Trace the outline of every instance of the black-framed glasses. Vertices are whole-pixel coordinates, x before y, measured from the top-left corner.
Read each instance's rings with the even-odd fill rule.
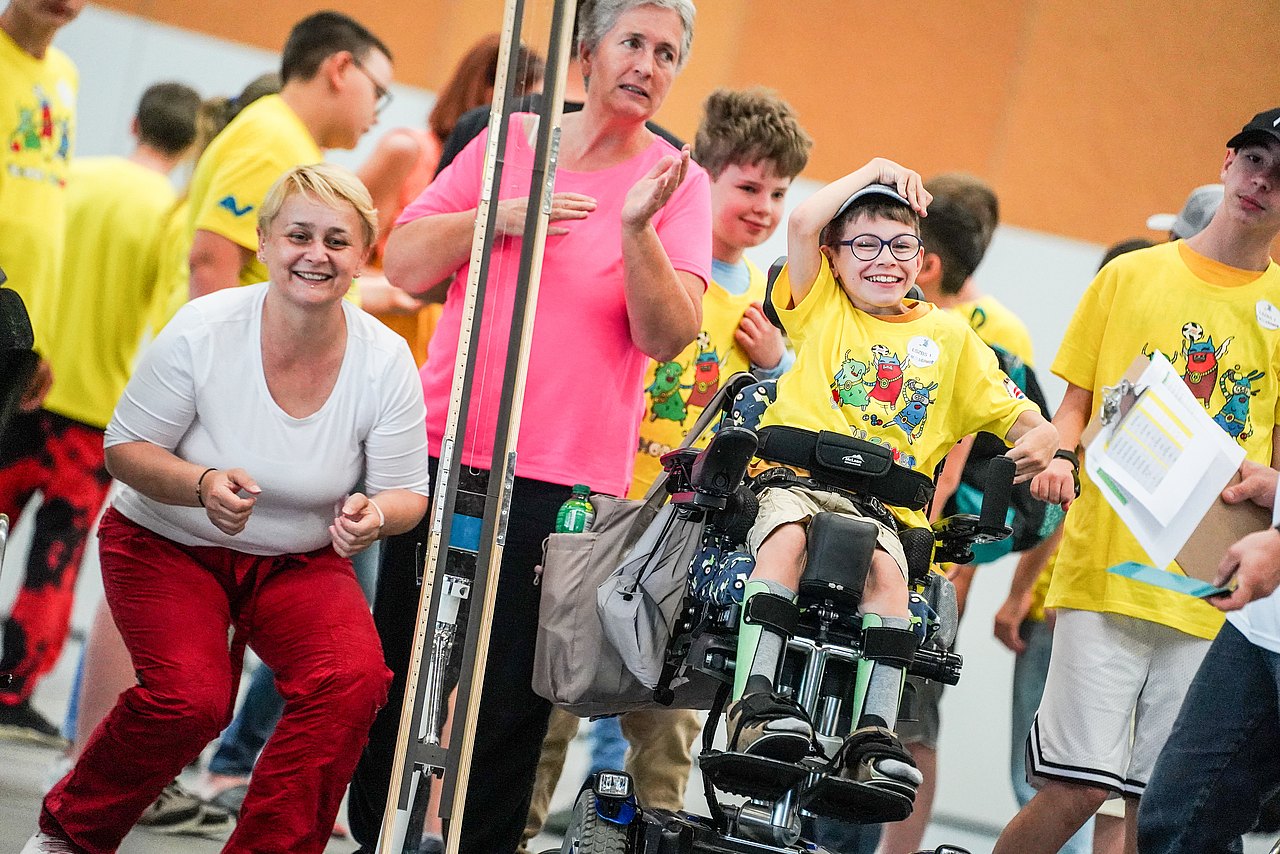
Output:
[[[839,245],[848,246],[855,258],[864,261],[872,261],[879,257],[884,247],[888,246],[893,257],[901,262],[913,259],[922,249],[922,241],[914,234],[904,233],[885,240],[874,234],[861,234],[847,240],[838,241]]]
[[[392,92],[377,81],[359,59],[352,58],[353,65],[363,73],[373,85],[376,97],[375,108],[375,113],[380,114],[393,101],[393,96]]]

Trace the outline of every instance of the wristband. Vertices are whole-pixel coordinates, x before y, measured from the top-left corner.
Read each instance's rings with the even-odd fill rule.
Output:
[[[209,473],[218,470],[215,468],[210,467],[203,471],[197,480],[195,488],[197,499],[199,504],[203,509],[205,506],[201,490],[203,480]]]
[[[1079,497],[1081,490],[1079,472],[1079,459],[1077,454],[1072,450],[1058,449],[1053,456],[1054,459],[1062,459],[1067,461],[1073,466],[1073,484],[1075,497]]]
[[[368,502],[374,509],[378,515],[379,521],[378,532],[380,537],[385,524],[385,517],[380,507],[372,498],[367,498]]]

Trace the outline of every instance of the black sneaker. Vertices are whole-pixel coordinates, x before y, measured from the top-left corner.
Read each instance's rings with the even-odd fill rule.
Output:
[[[22,741],[65,750],[70,743],[62,735],[60,729],[33,708],[29,697],[13,705],[0,704],[0,738],[11,741]]]

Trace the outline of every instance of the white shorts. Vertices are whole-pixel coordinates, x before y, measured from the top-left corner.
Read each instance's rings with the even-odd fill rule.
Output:
[[[1058,612],[1044,694],[1027,741],[1027,780],[1038,788],[1049,778],[1109,789],[1113,796],[1140,797],[1171,730],[1187,690],[1211,642],[1156,623],[1110,613],[1063,609]]]
[[[784,524],[796,522],[807,522],[820,512],[831,512],[872,522],[878,527],[877,547],[888,554],[897,564],[905,580],[909,577],[906,557],[897,533],[881,521],[865,514],[847,498],[837,493],[800,486],[786,488],[768,487],[759,494],[759,509],[748,539],[748,546],[753,557],[765,539],[776,529]]]

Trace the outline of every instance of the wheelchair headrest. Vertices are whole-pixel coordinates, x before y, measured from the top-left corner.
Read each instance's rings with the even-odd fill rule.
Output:
[[[787,255],[781,255],[771,265],[767,274],[766,291],[763,307],[765,315],[774,326],[785,333],[786,331],[772,299],[773,290],[776,280],[787,260]],[[913,285],[906,293],[905,298],[924,302],[924,295],[918,285]]]

